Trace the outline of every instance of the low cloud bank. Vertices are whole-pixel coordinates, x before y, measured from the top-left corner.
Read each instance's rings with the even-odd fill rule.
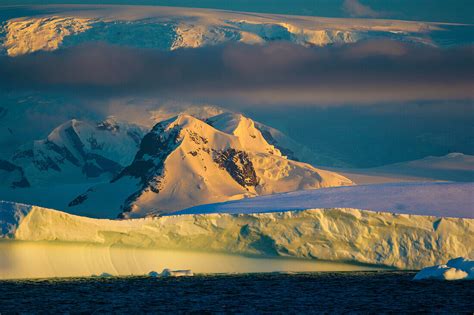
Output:
[[[444,49],[386,40],[372,40],[351,45],[316,48],[307,48],[284,42],[277,42],[266,45],[255,45],[233,44],[195,49],[183,49],[171,52],[113,46],[100,43],[91,43],[77,47],[64,49],[53,52],[44,52],[13,58],[0,56],[0,89],[17,91],[22,90],[61,91],[82,96],[127,96],[132,95],[170,97],[193,100],[199,99],[212,102],[233,101],[240,103],[265,104],[372,104],[382,102],[405,102],[425,100],[472,100],[474,96],[474,46]]]
[[[352,17],[365,17],[376,18],[384,16],[384,14],[380,12],[378,12],[374,10],[369,6],[361,3],[357,0],[344,0],[343,5],[343,11],[347,14]]]

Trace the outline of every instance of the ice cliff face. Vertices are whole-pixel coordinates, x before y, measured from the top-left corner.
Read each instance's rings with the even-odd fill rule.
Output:
[[[117,215],[122,212],[125,217],[136,217],[179,210],[194,205],[209,203],[304,189],[310,189],[353,184],[349,179],[334,173],[317,169],[309,165],[287,159],[280,151],[266,141],[252,120],[239,114],[223,113],[204,121],[188,115],[181,115],[159,123],[143,138],[139,150],[131,164],[109,183],[93,187],[72,201],[70,206],[85,208],[99,207],[115,209]]]
[[[88,10],[70,11],[64,8],[56,9],[53,15],[47,12],[41,17],[25,17],[7,20],[3,27],[3,50],[10,56],[17,56],[43,50],[49,51],[89,41],[101,41],[119,45],[170,50],[185,48],[195,48],[232,42],[241,42],[249,44],[259,44],[272,41],[289,41],[299,45],[310,46],[322,46],[334,44],[346,44],[373,37],[380,38],[394,38],[409,41],[433,44],[429,36],[430,31],[442,29],[442,25],[431,23],[378,20],[363,21],[363,20],[304,17],[264,14],[259,15],[225,11],[153,7],[146,8],[142,7],[127,8],[127,12],[123,12],[123,8],[111,6],[99,10],[93,7]]]
[[[119,245],[150,248],[192,250],[273,257],[288,257],[353,262],[391,266],[404,269],[416,269],[440,263],[459,256],[474,258],[474,221],[470,219],[441,218],[429,216],[405,215],[339,208],[269,213],[239,214],[207,214],[185,215],[129,220],[103,220],[80,217],[49,209],[1,202],[0,207],[0,219],[3,237],[18,240],[80,242],[108,245]]]

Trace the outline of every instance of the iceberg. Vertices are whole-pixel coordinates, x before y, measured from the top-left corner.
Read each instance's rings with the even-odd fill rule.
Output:
[[[194,273],[190,270],[171,270],[167,268],[165,268],[162,272],[161,274],[154,271],[151,271],[148,275],[151,277],[175,277],[190,276],[194,276]]]
[[[61,243],[65,246],[87,244],[110,248],[121,247],[226,254],[265,258],[285,258],[373,265],[404,269],[417,269],[441,263],[455,257],[474,258],[474,219],[453,218],[378,212],[348,208],[320,208],[297,211],[288,211],[265,213],[222,213],[175,215],[124,220],[95,219],[73,215],[50,209],[0,201],[0,224],[3,238],[12,241]],[[189,264],[169,265],[177,269],[188,269]]]
[[[439,280],[474,280],[474,260],[470,260],[462,257],[460,257],[453,259],[449,260],[446,264],[438,265],[424,268],[415,275],[414,280],[426,280],[430,279]]]
[[[104,272],[99,275],[92,275],[92,277],[97,278],[110,278],[114,276],[109,273]]]

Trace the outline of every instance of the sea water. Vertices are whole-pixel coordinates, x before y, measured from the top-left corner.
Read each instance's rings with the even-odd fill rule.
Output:
[[[165,312],[181,312],[278,313],[286,312],[299,313],[315,313],[326,312],[330,313],[351,312],[359,313],[400,312],[421,312],[472,313],[474,309],[474,281],[413,281],[414,272],[387,271],[358,271],[356,272],[325,272],[288,274],[278,273],[219,275],[197,275],[193,277],[167,278],[132,277],[54,279],[44,280],[0,280],[0,313],[20,312],[75,313],[107,312],[112,313]]]

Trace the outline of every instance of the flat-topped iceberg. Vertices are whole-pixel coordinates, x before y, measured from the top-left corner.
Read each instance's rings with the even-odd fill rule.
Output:
[[[474,260],[471,260],[461,257],[450,260],[445,264],[427,267],[418,272],[414,278],[414,280],[426,280],[430,279],[441,280],[474,280]]]
[[[183,215],[126,220],[95,219],[77,216],[46,208],[1,202],[0,210],[3,237],[19,241],[42,241],[110,246],[124,246],[140,248],[211,252],[262,257],[279,257],[359,263],[409,269],[418,269],[443,262],[456,257],[474,258],[474,219],[469,219],[399,214],[344,208],[329,208],[279,212],[234,214],[222,213]]]

